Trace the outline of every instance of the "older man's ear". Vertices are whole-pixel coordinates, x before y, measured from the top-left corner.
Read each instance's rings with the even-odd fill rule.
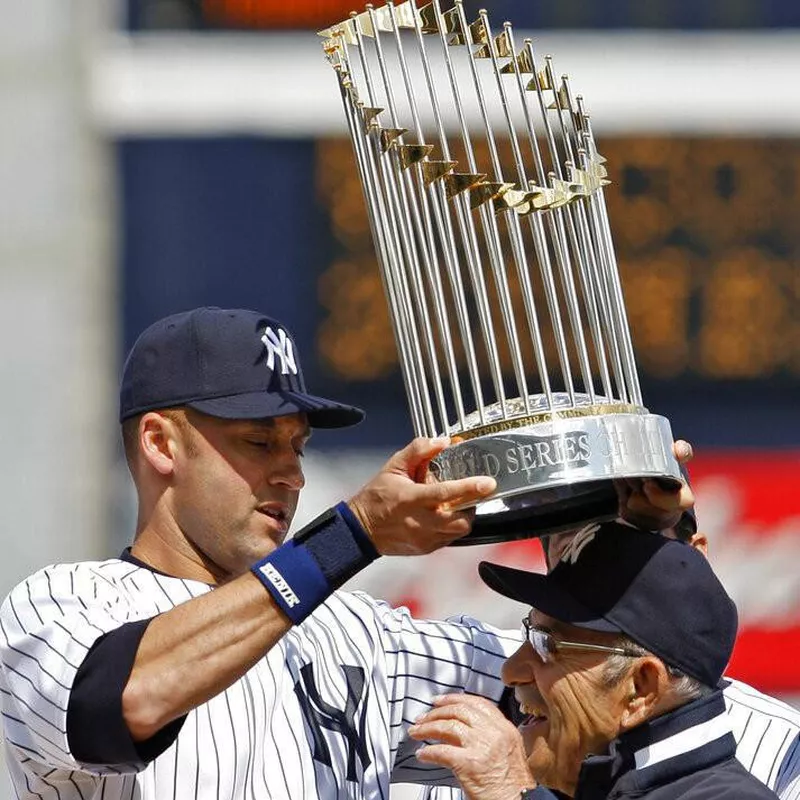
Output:
[[[622,711],[619,723],[621,733],[640,725],[652,717],[665,712],[671,708],[670,676],[665,665],[658,657],[646,656],[636,660],[627,676],[622,680]]]

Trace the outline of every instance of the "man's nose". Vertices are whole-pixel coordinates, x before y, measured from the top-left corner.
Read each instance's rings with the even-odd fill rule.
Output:
[[[278,461],[271,464],[271,471],[270,478],[271,482],[285,485],[294,490],[301,490],[305,484],[305,478],[300,457],[293,451],[290,455],[288,454]]]
[[[537,657],[529,642],[524,642],[503,664],[501,671],[501,677],[506,686],[514,686],[533,683],[535,682],[534,668]]]

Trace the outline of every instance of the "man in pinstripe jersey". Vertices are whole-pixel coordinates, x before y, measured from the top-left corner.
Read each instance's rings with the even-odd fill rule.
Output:
[[[800,800],[800,711],[739,681],[724,676],[721,682],[728,720],[737,745],[736,752],[737,759],[748,771],[776,793],[783,800]],[[674,538],[687,543],[707,556],[707,537],[698,530],[694,510],[684,513],[676,525],[661,532],[668,538]],[[548,570],[552,569],[568,550],[577,532],[569,532],[542,538],[542,542]],[[437,786],[424,788],[421,800],[462,800],[461,788]]]
[[[161,319],[142,334],[130,353],[123,372],[119,411],[126,451],[140,502],[134,545],[116,560],[47,566],[14,589],[0,610],[0,681],[7,762],[18,798],[102,799],[388,798],[390,781],[447,781],[448,771],[417,762],[407,736],[408,725],[444,691],[465,691],[497,701],[503,692],[499,665],[517,647],[517,638],[470,619],[444,623],[419,621],[363,594],[337,591],[341,584],[382,554],[409,555],[429,552],[469,532],[470,515],[450,507],[482,498],[494,490],[491,478],[427,483],[424,468],[447,441],[417,440],[391,458],[384,468],[347,503],[340,503],[285,542],[303,480],[301,455],[313,427],[342,427],[361,420],[362,411],[307,393],[294,340],[282,324],[255,311],[203,308]],[[667,519],[692,500],[689,491],[639,501]]]

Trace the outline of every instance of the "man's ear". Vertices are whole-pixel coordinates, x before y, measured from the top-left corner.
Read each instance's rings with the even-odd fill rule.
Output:
[[[669,675],[663,661],[653,656],[639,658],[625,679],[627,693],[620,722],[621,731],[626,731],[641,724],[654,715],[656,709],[668,692],[669,682]]]
[[[161,475],[167,476],[173,473],[177,439],[179,433],[178,428],[174,421],[156,412],[147,412],[140,419],[138,429],[138,442],[141,456],[148,465]]]

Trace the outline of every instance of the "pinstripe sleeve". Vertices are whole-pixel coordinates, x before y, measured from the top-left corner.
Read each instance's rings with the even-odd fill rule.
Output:
[[[96,641],[105,634],[136,618],[124,593],[88,564],[51,566],[33,575],[11,592],[0,609],[0,690],[2,694],[4,732],[8,747],[13,748],[21,759],[30,758],[48,767],[99,773],[126,771],[126,767],[118,764],[111,768],[81,764],[72,756],[67,735],[67,712],[71,691],[78,669]],[[129,764],[127,771],[137,768]]]
[[[423,712],[431,708],[435,696],[452,692],[467,692],[498,702],[505,688],[500,678],[500,669],[505,658],[519,646],[519,633],[499,630],[466,617],[440,622],[415,620],[405,609],[394,609],[378,605],[386,633],[386,669],[389,683],[393,746],[396,752],[392,777],[392,782],[454,783],[452,773],[437,766],[418,762],[414,755],[419,743],[407,738],[407,729]]]
[[[800,734],[798,734],[786,752],[778,772],[775,789],[781,800],[800,800]]]

